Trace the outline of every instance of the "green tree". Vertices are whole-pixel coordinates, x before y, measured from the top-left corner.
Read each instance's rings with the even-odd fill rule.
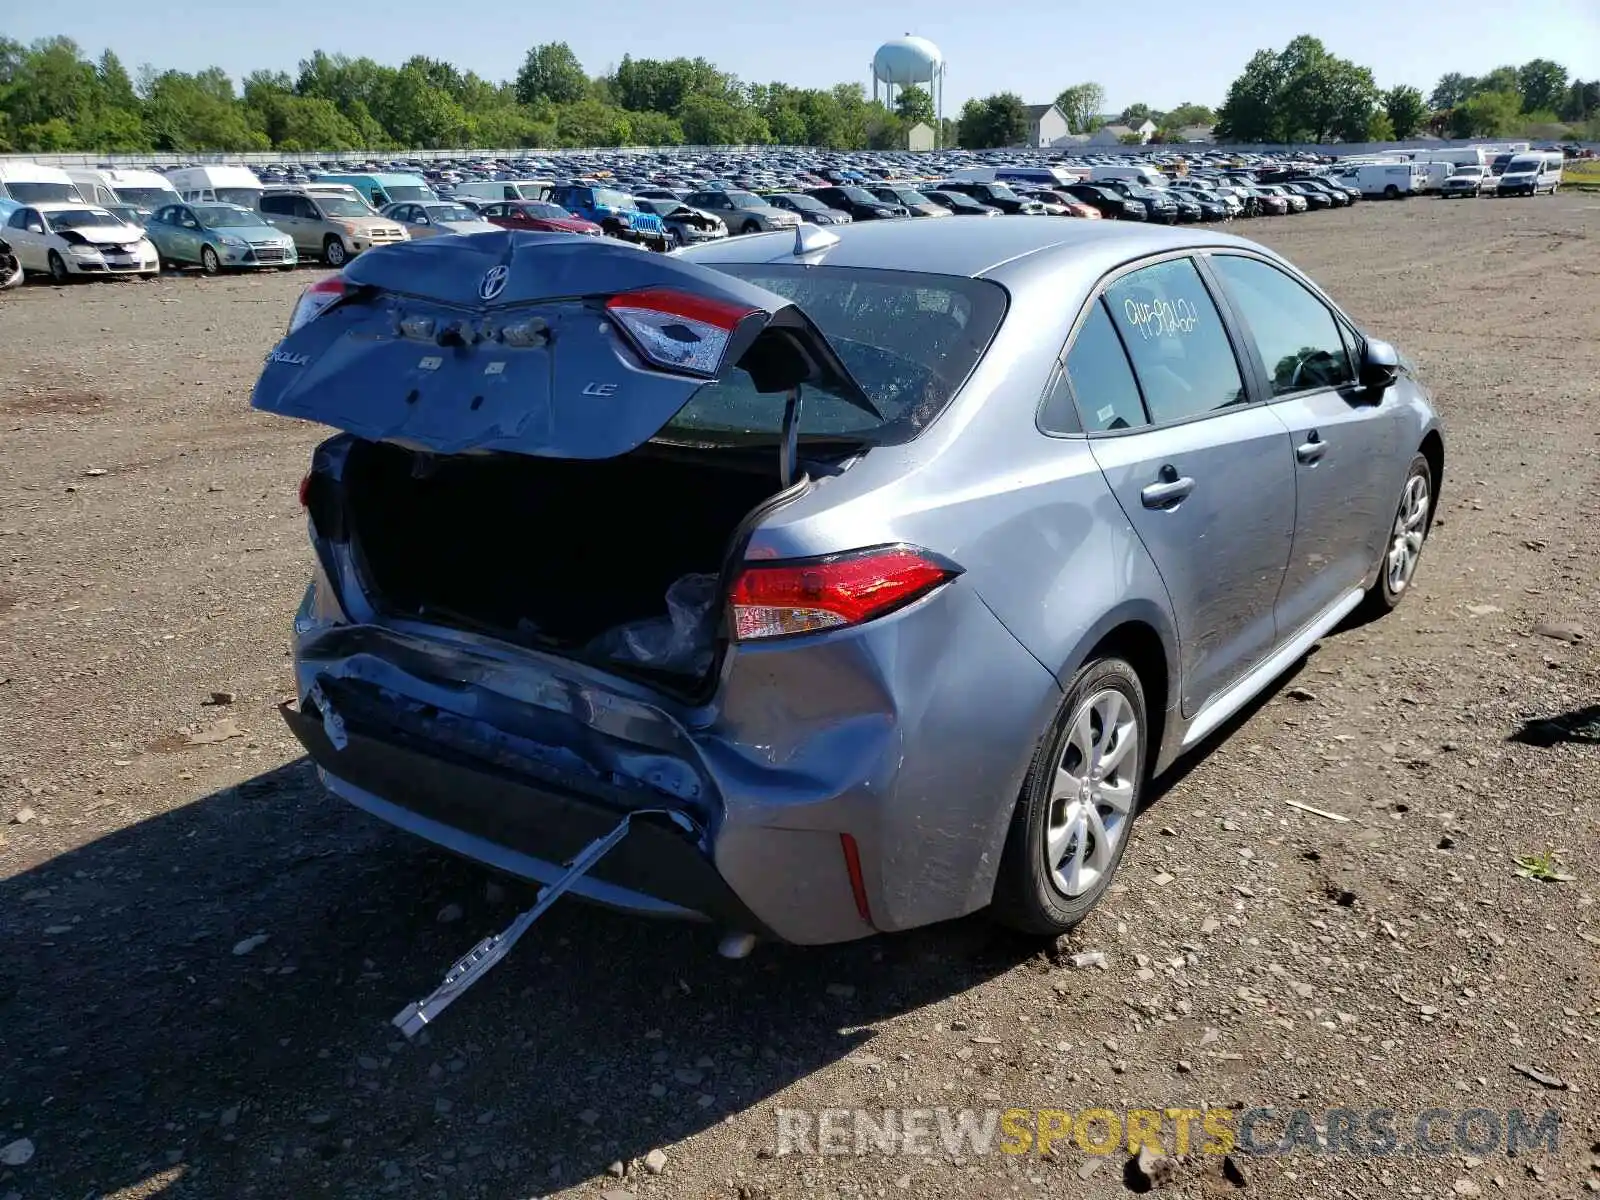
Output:
[[[1505,65],[1496,68],[1484,76],[1474,81],[1473,95],[1491,91],[1517,93],[1520,99],[1520,80],[1518,68],[1513,65]]]
[[[1517,71],[1518,90],[1522,98],[1522,108],[1525,113],[1552,112],[1560,108],[1568,87],[1568,74],[1566,68],[1549,59],[1534,59],[1522,65]]]
[[[1600,80],[1590,81],[1574,80],[1568,89],[1558,111],[1561,118],[1567,122],[1580,123],[1588,119],[1600,109]]]
[[[467,111],[444,89],[435,85],[426,69],[412,62],[397,72],[376,114],[384,127],[399,144],[408,146],[449,147],[462,146],[467,140],[469,121]]]
[[[1454,108],[1472,96],[1477,89],[1477,80],[1464,74],[1452,72],[1441,77],[1430,96],[1428,103],[1432,110],[1448,110]]]
[[[1521,116],[1521,98],[1518,92],[1508,90],[1478,93],[1452,110],[1449,125],[1452,135],[1456,137],[1503,136],[1513,132],[1518,126]]]
[[[1364,141],[1380,95],[1370,70],[1330,54],[1319,40],[1306,34],[1293,39],[1280,54],[1261,50],[1248,63],[1243,74],[1231,85],[1226,101],[1217,115],[1217,136],[1222,140],[1251,142]]]
[[[627,144],[632,134],[628,116],[623,110],[589,98],[585,99],[563,106],[558,110],[556,130],[560,146],[573,148],[619,146]]]
[[[542,99],[558,104],[572,104],[584,98],[588,92],[588,78],[570,46],[563,41],[533,47],[528,52],[515,80],[516,98],[521,103],[529,106]]]
[[[1019,145],[1026,139],[1028,126],[1025,106],[1018,95],[1009,92],[966,101],[957,124],[958,144],[965,148],[992,148]]]
[[[1125,108],[1119,116],[1120,123],[1125,124],[1131,127],[1136,127],[1146,120],[1152,120],[1161,123],[1162,115],[1143,103],[1135,103]]]
[[[683,128],[677,119],[662,112],[643,111],[628,113],[631,145],[646,146],[682,145],[685,139]]]
[[[1285,73],[1279,55],[1269,50],[1260,50],[1250,59],[1241,75],[1231,84],[1224,102],[1217,114],[1215,133],[1218,141],[1248,143],[1281,143],[1289,140],[1280,102],[1285,80]]]
[[[1208,106],[1185,102],[1163,115],[1158,115],[1154,118],[1159,124],[1181,129],[1190,127],[1215,125],[1217,114]]]
[[[932,126],[935,120],[935,113],[932,95],[927,90],[915,85],[906,85],[895,98],[895,114],[907,126],[921,122]]]
[[[1383,107],[1391,126],[1393,138],[1400,140],[1410,139],[1424,127],[1428,117],[1427,106],[1419,89],[1405,85],[1397,85],[1383,95]]]
[[[1069,130],[1075,133],[1091,132],[1105,101],[1105,90],[1099,83],[1085,82],[1068,87],[1058,94],[1054,102],[1067,121]]]

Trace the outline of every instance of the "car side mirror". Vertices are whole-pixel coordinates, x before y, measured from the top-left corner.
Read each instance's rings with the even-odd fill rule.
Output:
[[[1362,386],[1380,392],[1384,391],[1396,382],[1400,369],[1399,356],[1393,344],[1376,339],[1366,339],[1361,348],[1359,372],[1359,381]]]

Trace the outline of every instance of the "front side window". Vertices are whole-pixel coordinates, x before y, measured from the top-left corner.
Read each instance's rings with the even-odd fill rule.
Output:
[[[1106,289],[1105,302],[1111,319],[1127,350],[1152,421],[1158,424],[1187,419],[1246,402],[1244,384],[1222,320],[1193,262],[1185,258],[1155,264],[1122,276]]]
[[[1304,286],[1279,269],[1257,259],[1234,255],[1214,255],[1210,261],[1244,322],[1265,369],[1274,397],[1317,388],[1344,386],[1354,381],[1354,372],[1335,318],[1324,303]]]

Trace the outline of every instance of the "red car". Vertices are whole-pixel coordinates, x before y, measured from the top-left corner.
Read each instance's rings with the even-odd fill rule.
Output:
[[[509,201],[486,204],[479,209],[483,219],[503,228],[518,230],[576,233],[601,236],[602,228],[593,222],[577,217],[555,204],[541,201]]]

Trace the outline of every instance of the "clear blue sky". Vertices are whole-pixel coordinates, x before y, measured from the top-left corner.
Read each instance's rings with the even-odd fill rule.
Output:
[[[1600,0],[1533,0],[1492,4],[1439,0],[1147,0],[1142,4],[1062,3],[1058,0],[927,0],[922,4],[864,3],[860,0],[733,0],[729,3],[639,0],[570,5],[534,0],[502,5],[455,4],[432,0],[363,0],[294,9],[256,0],[78,0],[61,10],[48,3],[8,3],[0,34],[24,40],[64,33],[95,56],[110,46],[133,72],[144,63],[189,70],[218,65],[237,77],[258,68],[289,70],[316,48],[397,64],[420,52],[496,80],[512,78],[528,45],[566,40],[592,75],[630,54],[645,57],[701,56],[747,80],[814,86],[869,79],[868,65],[878,43],[909,31],[936,42],[948,60],[945,113],[953,116],[967,96],[1014,90],[1028,103],[1048,101],[1065,86],[1091,79],[1105,86],[1109,112],[1140,101],[1161,109],[1187,100],[1216,106],[1253,51],[1280,48],[1299,32],[1319,36],[1335,53],[1372,68],[1381,87],[1410,83],[1427,92],[1444,72],[1483,73],[1501,64],[1552,57],[1582,79],[1600,77]]]

